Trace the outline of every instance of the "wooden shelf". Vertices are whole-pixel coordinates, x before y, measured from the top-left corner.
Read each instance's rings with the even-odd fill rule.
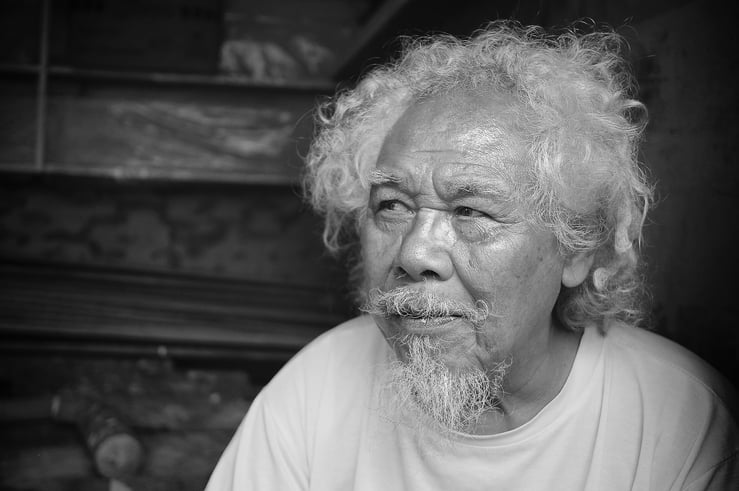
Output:
[[[257,173],[247,169],[241,172],[233,170],[221,171],[206,168],[196,169],[159,168],[141,166],[137,167],[98,167],[86,165],[62,164],[47,161],[41,168],[36,167],[32,161],[27,162],[0,162],[0,173],[7,173],[22,176],[46,175],[59,176],[101,178],[119,181],[167,181],[175,183],[197,183],[232,184],[287,187],[298,186],[300,182],[297,171],[292,175],[285,173]]]
[[[134,272],[62,266],[0,264],[0,345],[4,350],[52,347],[61,352],[88,347],[88,351],[172,355],[217,357],[223,354],[264,359],[286,359],[318,335],[344,319],[332,309],[333,299],[327,294],[301,286],[179,276],[172,274]]]
[[[47,73],[51,77],[56,77],[72,79],[93,80],[112,82],[136,82],[167,85],[226,87],[261,90],[296,91],[302,92],[333,93],[336,85],[333,81],[321,79],[279,80],[262,81],[239,75],[217,74],[212,75],[177,73],[90,69],[85,69],[66,66],[57,66],[53,65],[48,67]],[[0,64],[0,74],[37,75],[41,74],[41,67],[36,65],[26,65]]]
[[[40,74],[41,70],[41,67],[37,65],[21,65],[0,63],[0,74],[21,75],[32,75],[36,76]]]
[[[298,184],[302,168],[299,156],[305,154],[312,131],[310,113],[315,103],[314,92],[292,90],[277,94],[266,94],[253,90],[226,91],[187,85],[162,86],[155,83],[132,89],[118,83],[89,86],[81,91],[65,79],[52,92],[35,98],[30,93],[19,98],[9,89],[0,99],[4,110],[3,119],[14,130],[0,137],[0,172],[103,177],[116,179],[227,182],[289,186]]]

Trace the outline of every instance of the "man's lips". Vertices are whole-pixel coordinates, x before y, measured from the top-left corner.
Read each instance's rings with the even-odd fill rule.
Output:
[[[451,315],[449,316],[415,317],[413,316],[392,316],[391,320],[399,325],[405,331],[412,334],[430,334],[433,332],[452,326],[448,326],[455,321],[466,320],[463,316]]]

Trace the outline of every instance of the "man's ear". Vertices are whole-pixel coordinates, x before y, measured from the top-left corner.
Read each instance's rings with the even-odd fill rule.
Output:
[[[565,262],[562,274],[562,284],[566,287],[572,288],[581,284],[586,278],[592,266],[594,259],[593,253],[587,253],[583,252],[572,255],[565,260]]]

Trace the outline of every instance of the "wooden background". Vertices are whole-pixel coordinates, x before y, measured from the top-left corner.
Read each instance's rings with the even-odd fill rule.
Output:
[[[317,100],[352,82],[368,67],[394,53],[394,36],[436,30],[466,35],[488,19],[508,16],[553,27],[587,16],[618,27],[628,38],[642,98],[651,112],[642,154],[660,198],[646,227],[646,274],[652,287],[652,328],[698,353],[736,384],[739,380],[739,333],[734,326],[739,310],[733,297],[739,266],[732,244],[737,202],[738,96],[734,86],[739,60],[734,51],[733,6],[710,7],[699,1],[633,0],[606,2],[595,0],[498,1],[330,0],[248,1],[244,0],[52,1],[44,64],[41,0],[0,1],[0,417],[0,486],[4,489],[109,489],[109,481],[98,474],[76,426],[52,420],[44,401],[63,390],[112,402],[115,412],[132,415],[135,434],[144,444],[146,457],[138,472],[125,480],[137,490],[199,489],[255,392],[296,350],[324,330],[352,315],[343,266],[323,253],[319,224],[299,196],[300,159],[313,133],[309,112]],[[18,405],[38,411],[13,412]]]

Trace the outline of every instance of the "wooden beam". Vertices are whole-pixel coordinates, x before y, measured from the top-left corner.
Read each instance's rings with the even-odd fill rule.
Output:
[[[401,11],[404,8],[412,2],[412,0],[385,0],[359,31],[356,36],[356,42],[350,46],[343,56],[341,61],[337,65],[337,69],[334,74],[341,79],[348,66],[353,65],[363,52]]]
[[[51,7],[51,0],[43,0],[41,8],[40,50],[39,55],[40,64],[37,83],[36,137],[34,167],[38,171],[42,171],[45,159],[46,139],[47,111],[47,94],[49,55],[49,38]]]
[[[344,319],[330,310],[333,299],[309,288],[292,285],[190,277],[167,274],[35,266],[0,265],[0,338],[3,350],[17,351],[98,352],[102,354],[144,354],[198,358],[219,357],[284,360],[320,334]]]

